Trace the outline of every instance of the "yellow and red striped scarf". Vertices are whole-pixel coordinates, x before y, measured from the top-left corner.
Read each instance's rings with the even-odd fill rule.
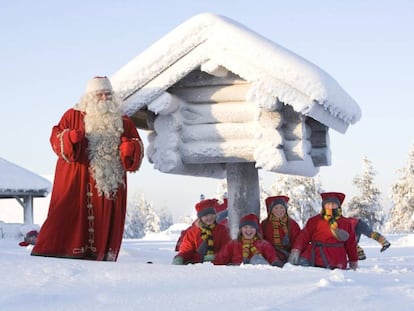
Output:
[[[336,229],[338,228],[337,220],[341,217],[342,213],[342,212],[341,208],[337,208],[337,212],[333,214],[332,211],[334,210],[330,209],[327,209],[323,208],[321,212],[321,214],[325,220],[329,223],[331,231],[334,237],[338,239],[338,237],[336,233]]]
[[[251,257],[260,253],[254,245],[253,243],[257,240],[257,239],[256,235],[253,239],[246,239],[243,237],[241,237],[242,246],[243,258],[243,262],[247,262]]]
[[[285,234],[285,236],[288,235],[288,217],[286,214],[282,219],[276,218],[272,213],[270,216],[270,220],[273,226],[273,234],[274,246],[278,248],[284,248],[289,249],[289,245],[283,245],[280,234],[280,228],[283,228],[282,229]]]
[[[206,241],[207,245],[207,251],[206,255],[213,255],[214,253],[214,243],[212,231],[215,227],[215,224],[209,225],[202,224],[200,227],[201,231],[201,237],[203,241]]]

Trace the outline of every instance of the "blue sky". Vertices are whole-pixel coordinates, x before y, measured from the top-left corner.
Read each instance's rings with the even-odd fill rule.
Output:
[[[53,174],[56,158],[49,145],[49,137],[52,126],[58,122],[62,114],[76,103],[83,93],[87,80],[96,75],[111,75],[162,36],[195,14],[209,12],[227,16],[312,62],[330,74],[361,105],[362,121],[350,127],[344,135],[330,130],[332,165],[321,169],[320,173],[325,190],[346,192],[350,197],[356,193],[351,181],[361,170],[363,156],[368,156],[378,173],[377,182],[386,199],[390,186],[397,178],[396,170],[405,166],[409,149],[414,140],[414,101],[414,35],[414,2],[409,0],[385,1],[279,1],[275,0],[257,1],[179,1],[132,1],[32,1],[0,1],[0,36],[2,43],[0,54],[0,81],[2,96],[0,123],[1,141],[0,157],[40,174]],[[142,192],[157,204],[168,204],[172,209],[192,211],[199,194],[214,195],[216,180],[163,174],[156,171],[146,162],[140,172],[130,176],[130,192]],[[266,174],[264,179],[269,182],[272,177]],[[140,132],[145,138],[146,132]]]

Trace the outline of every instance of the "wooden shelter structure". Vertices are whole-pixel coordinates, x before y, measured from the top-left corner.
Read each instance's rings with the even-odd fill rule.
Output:
[[[295,54],[230,19],[212,14],[206,13],[195,16],[167,34],[115,73],[111,78],[112,84],[123,100],[125,112],[132,117],[139,128],[151,131],[148,137],[147,156],[156,169],[166,173],[222,178],[227,177],[230,226],[233,237],[238,228],[238,221],[243,214],[253,212],[258,215],[260,206],[258,169],[281,173],[308,176],[316,175],[320,167],[332,164],[328,133],[329,127],[344,134],[349,125],[359,121],[361,112],[357,104],[326,72]]]
[[[0,199],[16,199],[18,203],[22,206],[24,218],[22,223],[29,225],[33,224],[33,204],[34,198],[45,197],[49,194],[51,187],[51,182],[44,178],[28,170],[14,164],[0,157]]]

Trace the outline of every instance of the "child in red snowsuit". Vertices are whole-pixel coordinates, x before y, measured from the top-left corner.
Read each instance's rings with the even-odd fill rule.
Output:
[[[312,266],[321,267],[331,269],[347,269],[348,260],[351,269],[357,269],[358,265],[357,245],[356,243],[355,232],[352,227],[350,220],[342,216],[341,206],[346,194],[334,192],[322,193],[322,208],[321,213],[310,218],[295,241],[288,259],[288,262],[295,265]]]
[[[268,215],[268,217],[261,222],[261,226],[263,234],[263,238],[271,243],[274,247],[278,256],[284,264],[286,263],[292,246],[300,232],[300,228],[297,222],[289,216],[287,212],[289,197],[285,196],[272,196],[265,199]]]
[[[179,265],[193,263],[200,263],[212,261],[215,255],[230,239],[230,235],[227,227],[216,222],[216,200],[207,199],[199,202],[195,206],[197,213],[197,220],[185,231],[178,249],[178,253],[174,258],[172,264]]]
[[[279,259],[276,254],[276,252],[272,245],[267,241],[263,239],[259,233],[259,220],[255,214],[249,214],[241,218],[239,226],[239,233],[237,238],[227,243],[219,253],[215,257],[213,263],[217,265],[229,265],[252,264],[264,264],[282,267],[283,263]]]

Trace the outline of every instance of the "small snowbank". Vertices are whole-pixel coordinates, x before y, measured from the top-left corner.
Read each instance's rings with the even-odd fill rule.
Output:
[[[146,236],[141,239],[144,241],[154,241],[152,240],[161,241],[176,241],[180,235],[182,230],[183,230],[187,229],[190,225],[191,224],[183,223],[176,223],[171,226],[166,230],[159,233],[147,233]]]
[[[27,233],[33,230],[39,231],[40,227],[40,226],[35,224],[31,225],[29,225],[18,223],[6,223],[2,221],[0,221],[0,238],[5,239],[23,239],[23,238],[26,234]]]

